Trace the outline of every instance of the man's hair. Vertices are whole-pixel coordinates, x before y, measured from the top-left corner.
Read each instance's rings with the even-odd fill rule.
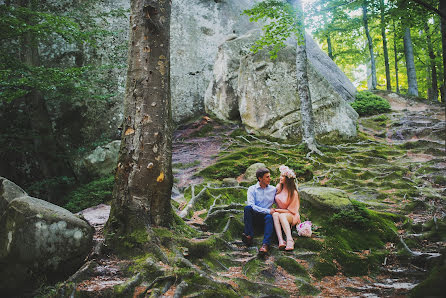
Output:
[[[264,167],[257,169],[256,173],[256,177],[258,181],[259,179],[260,178],[261,178],[266,174],[271,172],[266,168],[262,168]]]

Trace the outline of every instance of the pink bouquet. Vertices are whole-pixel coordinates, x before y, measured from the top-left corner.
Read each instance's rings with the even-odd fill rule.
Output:
[[[311,221],[306,221],[297,225],[296,228],[299,236],[310,237],[311,237],[312,233],[311,227],[312,225]]]

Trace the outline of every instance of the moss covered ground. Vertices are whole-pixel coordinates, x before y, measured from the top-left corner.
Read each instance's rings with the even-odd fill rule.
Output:
[[[432,200],[444,205],[444,190],[440,187],[445,181],[438,173],[437,157],[427,161],[414,159],[419,154],[431,154],[440,150],[436,145],[420,143],[390,143],[386,141],[386,131],[393,123],[393,115],[388,114],[361,118],[361,129],[357,138],[343,144],[328,138],[320,149],[324,154],[307,156],[307,152],[302,145],[252,136],[239,129],[227,135],[225,148],[210,166],[202,167],[194,174],[204,182],[183,189],[184,202],[172,204],[178,214],[193,197],[202,193],[184,219],[176,215],[172,228],[151,228],[148,234],[128,235],[122,242],[129,248],[143,246],[146,251],[136,250],[124,271],[128,282],[115,288],[114,294],[131,293],[137,297],[148,297],[160,295],[241,297],[239,296],[297,296],[325,295],[324,282],[359,277],[368,282],[379,281],[384,271],[396,264],[399,257],[407,259],[410,254],[405,246],[414,251],[421,250],[426,241],[444,243],[444,220],[426,220],[421,223],[416,215],[434,214],[437,209],[432,209]],[[262,241],[262,229],[257,230],[252,247],[245,247],[240,238],[243,228],[243,207],[246,200],[247,187],[255,182],[245,180],[244,173],[249,166],[259,162],[264,163],[271,170],[273,186],[279,181],[279,165],[286,164],[296,172],[302,199],[301,218],[313,222],[313,234],[311,238],[299,237],[294,228],[295,249],[291,252],[279,251],[274,238],[270,253],[266,256],[258,255],[258,248]],[[433,285],[437,285],[445,266],[436,266],[427,280],[412,292],[418,298]],[[208,123],[204,131],[194,133],[193,138],[203,137],[216,131]],[[224,178],[236,178],[238,186],[228,186],[222,182]],[[173,166],[179,171],[191,165],[179,163]],[[382,292],[386,295],[400,294],[403,292]],[[403,245],[399,238],[407,239]]]

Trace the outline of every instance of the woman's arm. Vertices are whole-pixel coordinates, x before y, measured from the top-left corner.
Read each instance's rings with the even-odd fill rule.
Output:
[[[292,213],[287,209],[275,209],[276,212],[283,213]]]

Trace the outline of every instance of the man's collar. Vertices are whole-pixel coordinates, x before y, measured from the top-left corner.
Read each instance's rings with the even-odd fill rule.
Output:
[[[257,182],[255,186],[257,187],[255,188],[261,188],[264,189],[261,187],[259,182]],[[269,186],[269,184],[264,188],[265,189],[267,189]]]

